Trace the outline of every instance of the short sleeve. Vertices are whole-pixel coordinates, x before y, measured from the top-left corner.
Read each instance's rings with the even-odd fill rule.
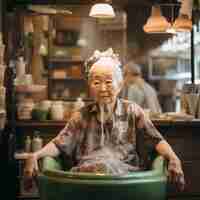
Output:
[[[78,138],[80,134],[80,130],[81,130],[79,121],[77,120],[71,119],[55,138],[53,140],[54,143],[59,150],[60,152],[64,153],[69,156],[71,155],[76,146]]]
[[[151,121],[145,114],[142,108],[139,106],[135,104],[134,106],[134,110],[136,115],[136,127],[139,133],[139,134],[143,134],[143,137],[145,145],[147,146],[149,151],[150,151],[154,150],[156,145],[162,140],[164,140],[163,136],[160,133],[156,128]]]

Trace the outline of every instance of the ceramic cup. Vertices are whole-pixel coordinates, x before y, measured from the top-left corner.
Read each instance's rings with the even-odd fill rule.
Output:
[[[49,100],[43,100],[45,101],[41,101],[39,106],[41,110],[48,111],[50,110],[52,102]]]
[[[193,94],[186,94],[185,96],[188,106],[188,114],[190,114],[194,116],[195,118],[198,111],[199,94],[194,93],[196,94],[191,93]]]

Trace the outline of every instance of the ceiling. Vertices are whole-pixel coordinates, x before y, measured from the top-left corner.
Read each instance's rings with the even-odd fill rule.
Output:
[[[84,5],[89,4],[93,4],[97,2],[109,2],[113,4],[114,5],[126,7],[127,6],[150,6],[155,3],[177,3],[177,0],[54,0],[54,2],[63,4],[64,2],[68,4],[79,4]]]
[[[178,0],[36,0],[38,1],[32,0],[23,1],[21,0],[6,0],[5,3],[10,6],[20,5],[27,4],[67,4],[82,5],[93,4],[97,2],[109,2],[115,5],[124,6],[150,6],[155,3],[177,3]]]
[[[137,47],[138,51],[136,52],[142,52],[139,54],[143,54],[149,50],[158,46],[164,41],[171,36],[161,34],[163,35],[148,34],[144,33],[143,28],[142,28],[150,14],[151,10],[151,6],[156,3],[163,4],[167,4],[178,3],[178,0],[36,0],[38,1],[32,0],[26,0],[27,4],[63,4],[74,6],[81,5],[91,5],[98,2],[106,2],[104,1],[112,2],[113,5],[117,7],[122,7],[127,13],[127,21],[128,23],[127,36],[129,48],[129,52],[134,52],[132,53],[133,55]],[[17,5],[25,4],[23,3],[19,3],[23,1],[21,0],[7,0],[8,5],[12,5],[13,8]]]

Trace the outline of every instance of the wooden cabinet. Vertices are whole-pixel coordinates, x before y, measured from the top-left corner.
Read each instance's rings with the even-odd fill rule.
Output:
[[[199,168],[200,164],[200,150],[199,152],[200,144],[200,136],[199,131],[200,125],[200,121],[196,120],[196,121],[187,122],[183,122],[159,123],[155,122],[156,127],[159,129],[162,134],[167,140],[177,154],[181,160],[185,176],[186,186],[184,192],[179,192],[173,185],[169,184],[168,188],[169,200],[195,200],[200,199],[200,189],[199,184],[200,176],[200,172]]]

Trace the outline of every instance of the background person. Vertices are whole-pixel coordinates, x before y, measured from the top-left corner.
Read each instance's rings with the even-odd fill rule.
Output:
[[[133,101],[145,109],[150,109],[151,112],[156,113],[160,113],[161,111],[161,106],[160,106],[156,91],[155,89],[142,78],[142,74],[140,66],[133,62],[130,62],[125,65],[123,69],[124,71],[124,86],[122,90],[122,97],[128,100]]]

